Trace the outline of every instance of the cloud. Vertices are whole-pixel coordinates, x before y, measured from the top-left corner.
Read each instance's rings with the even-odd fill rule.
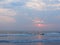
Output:
[[[57,0],[59,1],[60,1],[60,0]]]
[[[3,23],[7,22],[8,23],[16,22],[14,17],[16,14],[16,12],[12,9],[0,8],[0,23],[3,22]]]
[[[41,0],[28,0],[30,1],[26,2],[25,7],[29,8],[29,9],[42,10],[56,10],[60,9],[60,3],[56,3],[57,1],[55,0],[49,0],[48,2],[50,3],[47,3],[47,1]],[[59,0],[58,1],[59,2]]]
[[[28,2],[25,4],[26,7],[38,10],[41,10],[45,8],[46,4],[40,0],[32,0]]]
[[[7,4],[13,2],[13,0],[2,0],[1,2],[0,0],[0,4]]]
[[[32,20],[34,26],[39,27],[46,27],[48,25],[46,24],[45,24],[44,20],[43,20],[39,18],[34,18],[36,19]]]
[[[48,7],[52,7],[52,9],[60,9],[60,3],[56,4],[49,4]]]
[[[4,5],[2,4],[9,4],[15,2],[19,2],[21,0],[1,0],[0,3],[0,4]]]
[[[4,4],[7,8],[9,6],[10,7],[11,6],[17,9],[17,8],[21,7],[22,4],[22,7],[25,7],[29,9],[40,10],[38,11],[43,10],[56,10],[60,9],[60,2],[59,4],[60,0],[45,0],[47,1],[43,0],[27,0],[29,1],[25,0],[23,1],[21,0],[1,0],[0,3],[1,6],[0,7],[4,7]],[[17,4],[19,6],[16,6]],[[14,6],[12,6],[13,4]],[[58,3],[57,4],[57,2],[58,2]],[[11,5],[10,6],[10,4],[11,4]],[[15,5],[15,4],[16,4],[16,5]]]
[[[32,22],[34,27],[37,27],[41,29],[51,29],[52,28],[53,29],[57,27],[55,26],[59,26],[58,25],[54,23],[55,24],[49,23],[45,23],[47,22],[42,19],[37,17],[33,19]]]
[[[0,16],[0,23],[13,23],[17,21],[13,18],[8,16]]]
[[[51,2],[59,1],[60,0],[47,0]]]
[[[59,4],[60,0],[27,0],[29,1],[25,0],[21,1],[23,0],[1,0],[0,3],[1,6],[0,7],[9,7],[13,7],[17,9],[17,8],[21,7],[22,4],[22,7],[25,7],[29,9],[40,10],[38,11],[43,10],[60,10],[60,2]],[[17,4],[19,6],[16,6]],[[13,4],[14,6],[12,6]],[[6,6],[4,6],[4,5],[5,5]],[[15,5],[15,4],[16,4],[16,5]]]
[[[7,16],[15,16],[16,14],[16,13],[13,9],[1,8],[0,9],[0,15]]]
[[[35,18],[33,21],[32,19],[33,23],[44,23],[44,21],[39,18]]]

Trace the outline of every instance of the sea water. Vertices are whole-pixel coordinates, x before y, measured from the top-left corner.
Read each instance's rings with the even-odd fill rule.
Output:
[[[30,34],[26,33],[26,34],[24,33],[20,34],[22,33],[18,34],[0,34],[0,45],[60,45],[60,33],[56,32],[50,32],[46,33],[36,34]]]

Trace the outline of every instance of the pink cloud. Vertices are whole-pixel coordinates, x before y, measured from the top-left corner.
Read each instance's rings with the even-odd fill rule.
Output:
[[[4,23],[12,23],[16,22],[15,18],[13,17],[17,14],[16,13],[13,9],[1,8],[0,9],[0,24],[1,22]]]
[[[43,27],[48,26],[44,23],[46,22],[40,18],[36,17],[38,18],[36,18],[33,20],[32,21],[34,26],[39,27]]]
[[[14,18],[7,16],[0,16],[0,22],[3,22],[6,23],[4,22],[8,23],[6,22],[11,23],[16,22]]]
[[[0,9],[0,15],[7,16],[15,16],[16,14],[16,13],[13,9],[1,8]]]
[[[43,23],[45,22],[41,19],[37,17],[33,20],[31,21],[34,23]]]

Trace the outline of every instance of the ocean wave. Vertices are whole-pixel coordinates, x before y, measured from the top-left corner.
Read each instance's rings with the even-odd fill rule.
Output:
[[[60,38],[59,40],[55,40],[49,39],[47,40],[0,40],[0,43],[31,43],[42,42],[60,42]]]
[[[0,34],[0,37],[11,36],[34,36],[34,34]]]
[[[60,36],[60,33],[56,32],[51,32],[53,33],[44,33],[44,36]]]

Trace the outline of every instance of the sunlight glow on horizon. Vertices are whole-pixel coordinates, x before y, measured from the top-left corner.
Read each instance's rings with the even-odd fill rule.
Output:
[[[49,30],[47,29],[51,30],[57,30],[55,29],[60,30],[60,0],[0,0],[0,30],[11,30],[9,29],[14,30]],[[9,26],[6,26],[7,25]],[[7,29],[7,27],[8,27],[8,28]],[[49,28],[47,28],[47,27],[48,27]]]

